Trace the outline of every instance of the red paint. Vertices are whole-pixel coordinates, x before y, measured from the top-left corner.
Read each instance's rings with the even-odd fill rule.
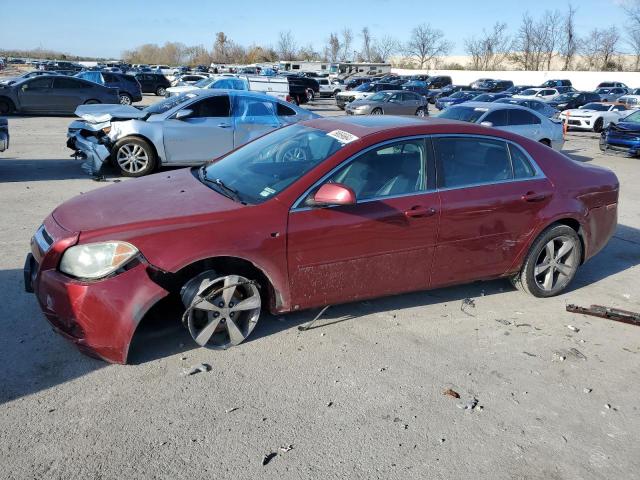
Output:
[[[265,274],[276,293],[270,304],[274,313],[502,276],[517,272],[534,238],[554,221],[572,219],[580,223],[586,260],[602,249],[616,228],[618,181],[613,172],[589,165],[575,163],[546,147],[513,134],[464,123],[435,120],[402,121],[401,126],[371,127],[353,124],[352,120],[318,119],[306,124],[328,131],[340,128],[359,137],[272,199],[255,206],[245,206],[224,197],[199,182],[188,169],[159,174],[98,189],[75,198],[58,207],[44,223],[55,244],[46,254],[32,247],[39,269],[34,286],[40,305],[51,323],[84,350],[110,361],[125,363],[130,340],[143,314],[167,292],[150,279],[145,263],[101,281],[83,282],[59,273],[56,268],[65,249],[77,243],[122,239],[136,246],[150,265],[165,272],[176,272],[198,260],[223,256],[237,257],[251,262]],[[486,134],[515,141],[528,151],[548,178],[453,190],[432,191],[350,205],[352,192],[337,185],[320,190],[325,199],[347,204],[289,211],[298,198],[329,171],[360,150],[393,138],[441,133]]]
[[[321,186],[314,196],[315,205],[352,205],[356,203],[356,196],[352,189],[344,185],[333,183],[329,183]]]

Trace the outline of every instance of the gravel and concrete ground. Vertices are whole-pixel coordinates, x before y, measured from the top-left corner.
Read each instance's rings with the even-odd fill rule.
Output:
[[[514,290],[507,281],[495,281],[332,307],[319,322],[319,327],[302,333],[295,327],[312,319],[316,311],[263,319],[248,342],[224,352],[196,348],[177,318],[162,318],[138,336],[131,366],[111,365],[86,357],[52,331],[38,309],[34,296],[23,291],[22,266],[33,233],[53,207],[77,194],[105,186],[88,179],[65,146],[65,133],[70,117],[11,117],[11,149],[0,155],[0,306],[0,479],[274,478],[290,479],[587,479],[638,478],[640,467],[640,327],[566,313],[565,304],[603,304],[640,312],[640,160],[599,153],[595,134],[570,134],[564,149],[577,160],[613,168],[621,182],[619,228],[606,249],[581,269],[570,291],[558,297],[541,301]],[[182,370],[204,362],[212,366],[211,371],[185,377]],[[324,114],[337,114],[329,99],[310,106]],[[460,400],[442,393],[449,388],[459,393]],[[278,453],[263,467],[264,455]],[[463,304],[466,298],[474,299],[475,307]],[[474,409],[460,408],[477,399]]]

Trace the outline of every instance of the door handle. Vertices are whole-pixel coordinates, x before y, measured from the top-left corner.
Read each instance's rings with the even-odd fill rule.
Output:
[[[230,128],[231,126],[232,125],[228,124],[221,123],[217,125],[218,127],[223,128]]]
[[[538,193],[531,191],[530,191],[520,197],[525,201],[528,202],[539,202],[545,200],[549,195],[550,194],[544,193]]]
[[[423,217],[428,217],[432,216],[436,214],[436,209],[419,206],[415,206],[403,212],[405,216],[410,218]]]

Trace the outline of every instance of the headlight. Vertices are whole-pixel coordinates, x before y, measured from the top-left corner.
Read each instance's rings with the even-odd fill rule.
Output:
[[[104,277],[114,272],[124,265],[138,254],[138,250],[132,245],[125,242],[114,241],[110,242],[106,242],[78,245],[71,247],[64,252],[59,268],[61,272],[65,273],[74,277],[88,279],[96,279]]]

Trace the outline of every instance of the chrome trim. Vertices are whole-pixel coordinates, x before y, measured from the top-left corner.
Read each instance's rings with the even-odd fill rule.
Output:
[[[374,149],[390,144],[411,140],[420,139],[422,140],[428,137],[428,135],[412,135],[414,136],[398,137],[394,139],[384,141],[370,146],[354,154],[336,166],[318,180],[301,195],[298,198],[290,209],[290,211],[300,211],[312,209],[316,209],[319,207],[308,207],[304,206],[300,207],[300,203],[307,197],[310,192],[332,175],[338,170],[352,162],[360,156]],[[431,191],[427,189],[407,194],[403,194],[395,196],[386,196],[381,198],[394,198],[411,195],[426,193]],[[366,199],[355,203],[357,204],[375,200],[373,199]],[[425,169],[427,166],[425,158]],[[381,197],[376,198],[378,201]]]
[[[44,225],[41,225],[36,232],[34,236],[34,240],[42,252],[45,253],[50,249],[53,242],[49,243],[47,241],[44,237],[44,232],[46,232]],[[46,234],[51,238],[48,233]]]
[[[446,191],[483,186],[528,181],[547,178],[542,170],[532,157],[525,149],[515,142],[511,140],[491,135],[471,134],[426,134],[405,137],[401,137],[376,144],[358,152],[339,164],[318,180],[301,195],[294,203],[289,212],[306,211],[320,208],[318,207],[312,207],[300,206],[300,203],[307,197],[310,192],[332,175],[339,169],[351,162],[361,155],[373,149],[392,143],[403,141],[418,139],[431,139],[445,137],[458,137],[487,139],[501,141],[512,145],[520,150],[528,160],[535,171],[535,175],[531,177],[479,183],[452,187],[420,190],[420,191],[397,195],[371,198],[356,202],[356,204],[366,203],[386,199],[391,199],[436,192],[437,191]],[[321,208],[331,208],[334,206],[320,207]]]

